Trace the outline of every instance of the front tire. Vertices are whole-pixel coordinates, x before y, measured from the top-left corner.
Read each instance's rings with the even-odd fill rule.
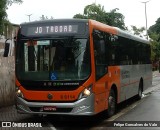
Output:
[[[111,89],[108,99],[108,105],[107,116],[110,117],[114,115],[116,111],[116,95],[113,89]]]

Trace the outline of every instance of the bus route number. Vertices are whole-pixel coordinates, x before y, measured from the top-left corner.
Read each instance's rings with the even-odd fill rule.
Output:
[[[75,95],[62,95],[59,97],[63,100],[71,100],[75,99]]]

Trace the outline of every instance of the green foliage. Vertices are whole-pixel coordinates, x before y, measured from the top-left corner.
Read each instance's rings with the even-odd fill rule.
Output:
[[[124,16],[120,13],[116,11],[118,10],[117,8],[110,11],[111,12],[107,12],[104,10],[104,6],[99,5],[101,4],[97,5],[94,3],[90,5],[87,5],[84,9],[84,13],[82,14],[77,14],[73,16],[73,18],[88,19],[93,19],[103,23],[107,24],[111,26],[115,26],[120,28],[123,29],[128,29],[125,26],[124,20]]]
[[[142,35],[145,30],[145,27],[137,28],[137,27],[132,25],[131,28],[132,26],[132,30],[134,33],[134,35],[139,35],[137,36],[143,37],[143,35]]]
[[[158,18],[155,24],[150,27],[148,31],[149,37],[151,38],[152,52],[152,60],[155,61],[159,60],[160,58],[160,18]]]
[[[91,5],[87,5],[84,9],[84,15],[87,19],[88,18],[100,21],[104,23],[105,21],[105,14],[104,7],[99,4],[100,5],[92,4]]]
[[[11,6],[13,3],[20,4],[24,1],[20,0],[5,0],[7,1],[7,5]]]
[[[73,18],[86,19],[87,19],[87,17],[81,14],[76,14],[76,16],[75,14]]]
[[[160,18],[158,18],[156,22],[156,24],[152,25],[149,29],[149,34],[153,32],[158,33],[156,34],[160,33]]]
[[[150,36],[151,40],[150,40],[152,48],[152,61],[158,61],[160,57],[160,47],[159,34],[157,34],[153,32],[149,34],[151,35]]]
[[[4,19],[6,19],[7,14],[6,13],[6,8],[7,10],[6,4],[6,0],[1,0],[0,3],[0,33],[1,35],[3,31]]]
[[[7,19],[7,15],[6,11],[8,8],[8,6],[10,6],[14,3],[22,3],[22,0],[0,0],[0,34],[1,36],[4,32],[4,26],[8,23],[9,23]]]
[[[127,30],[127,27],[125,27],[124,18],[125,18],[123,14],[117,12],[117,10],[118,10],[120,9],[116,8],[110,11],[111,12],[106,13],[107,18],[106,21],[108,25],[115,26],[125,30]]]

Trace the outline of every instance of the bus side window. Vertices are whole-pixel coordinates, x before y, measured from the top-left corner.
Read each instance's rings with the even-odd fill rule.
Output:
[[[118,43],[118,36],[111,34],[106,34],[107,46],[107,52],[108,60],[108,64],[112,66],[120,64],[119,63],[119,57],[118,50],[119,52]]]

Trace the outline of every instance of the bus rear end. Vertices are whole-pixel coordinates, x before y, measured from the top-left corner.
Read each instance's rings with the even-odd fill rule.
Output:
[[[94,110],[94,106],[93,81],[93,77],[91,73],[92,68],[91,63],[89,32],[89,25],[88,20],[55,20],[53,21],[35,22],[22,24],[19,31],[17,36],[16,51],[16,106],[19,113],[38,114],[51,114],[74,115],[91,115],[95,114]]]

